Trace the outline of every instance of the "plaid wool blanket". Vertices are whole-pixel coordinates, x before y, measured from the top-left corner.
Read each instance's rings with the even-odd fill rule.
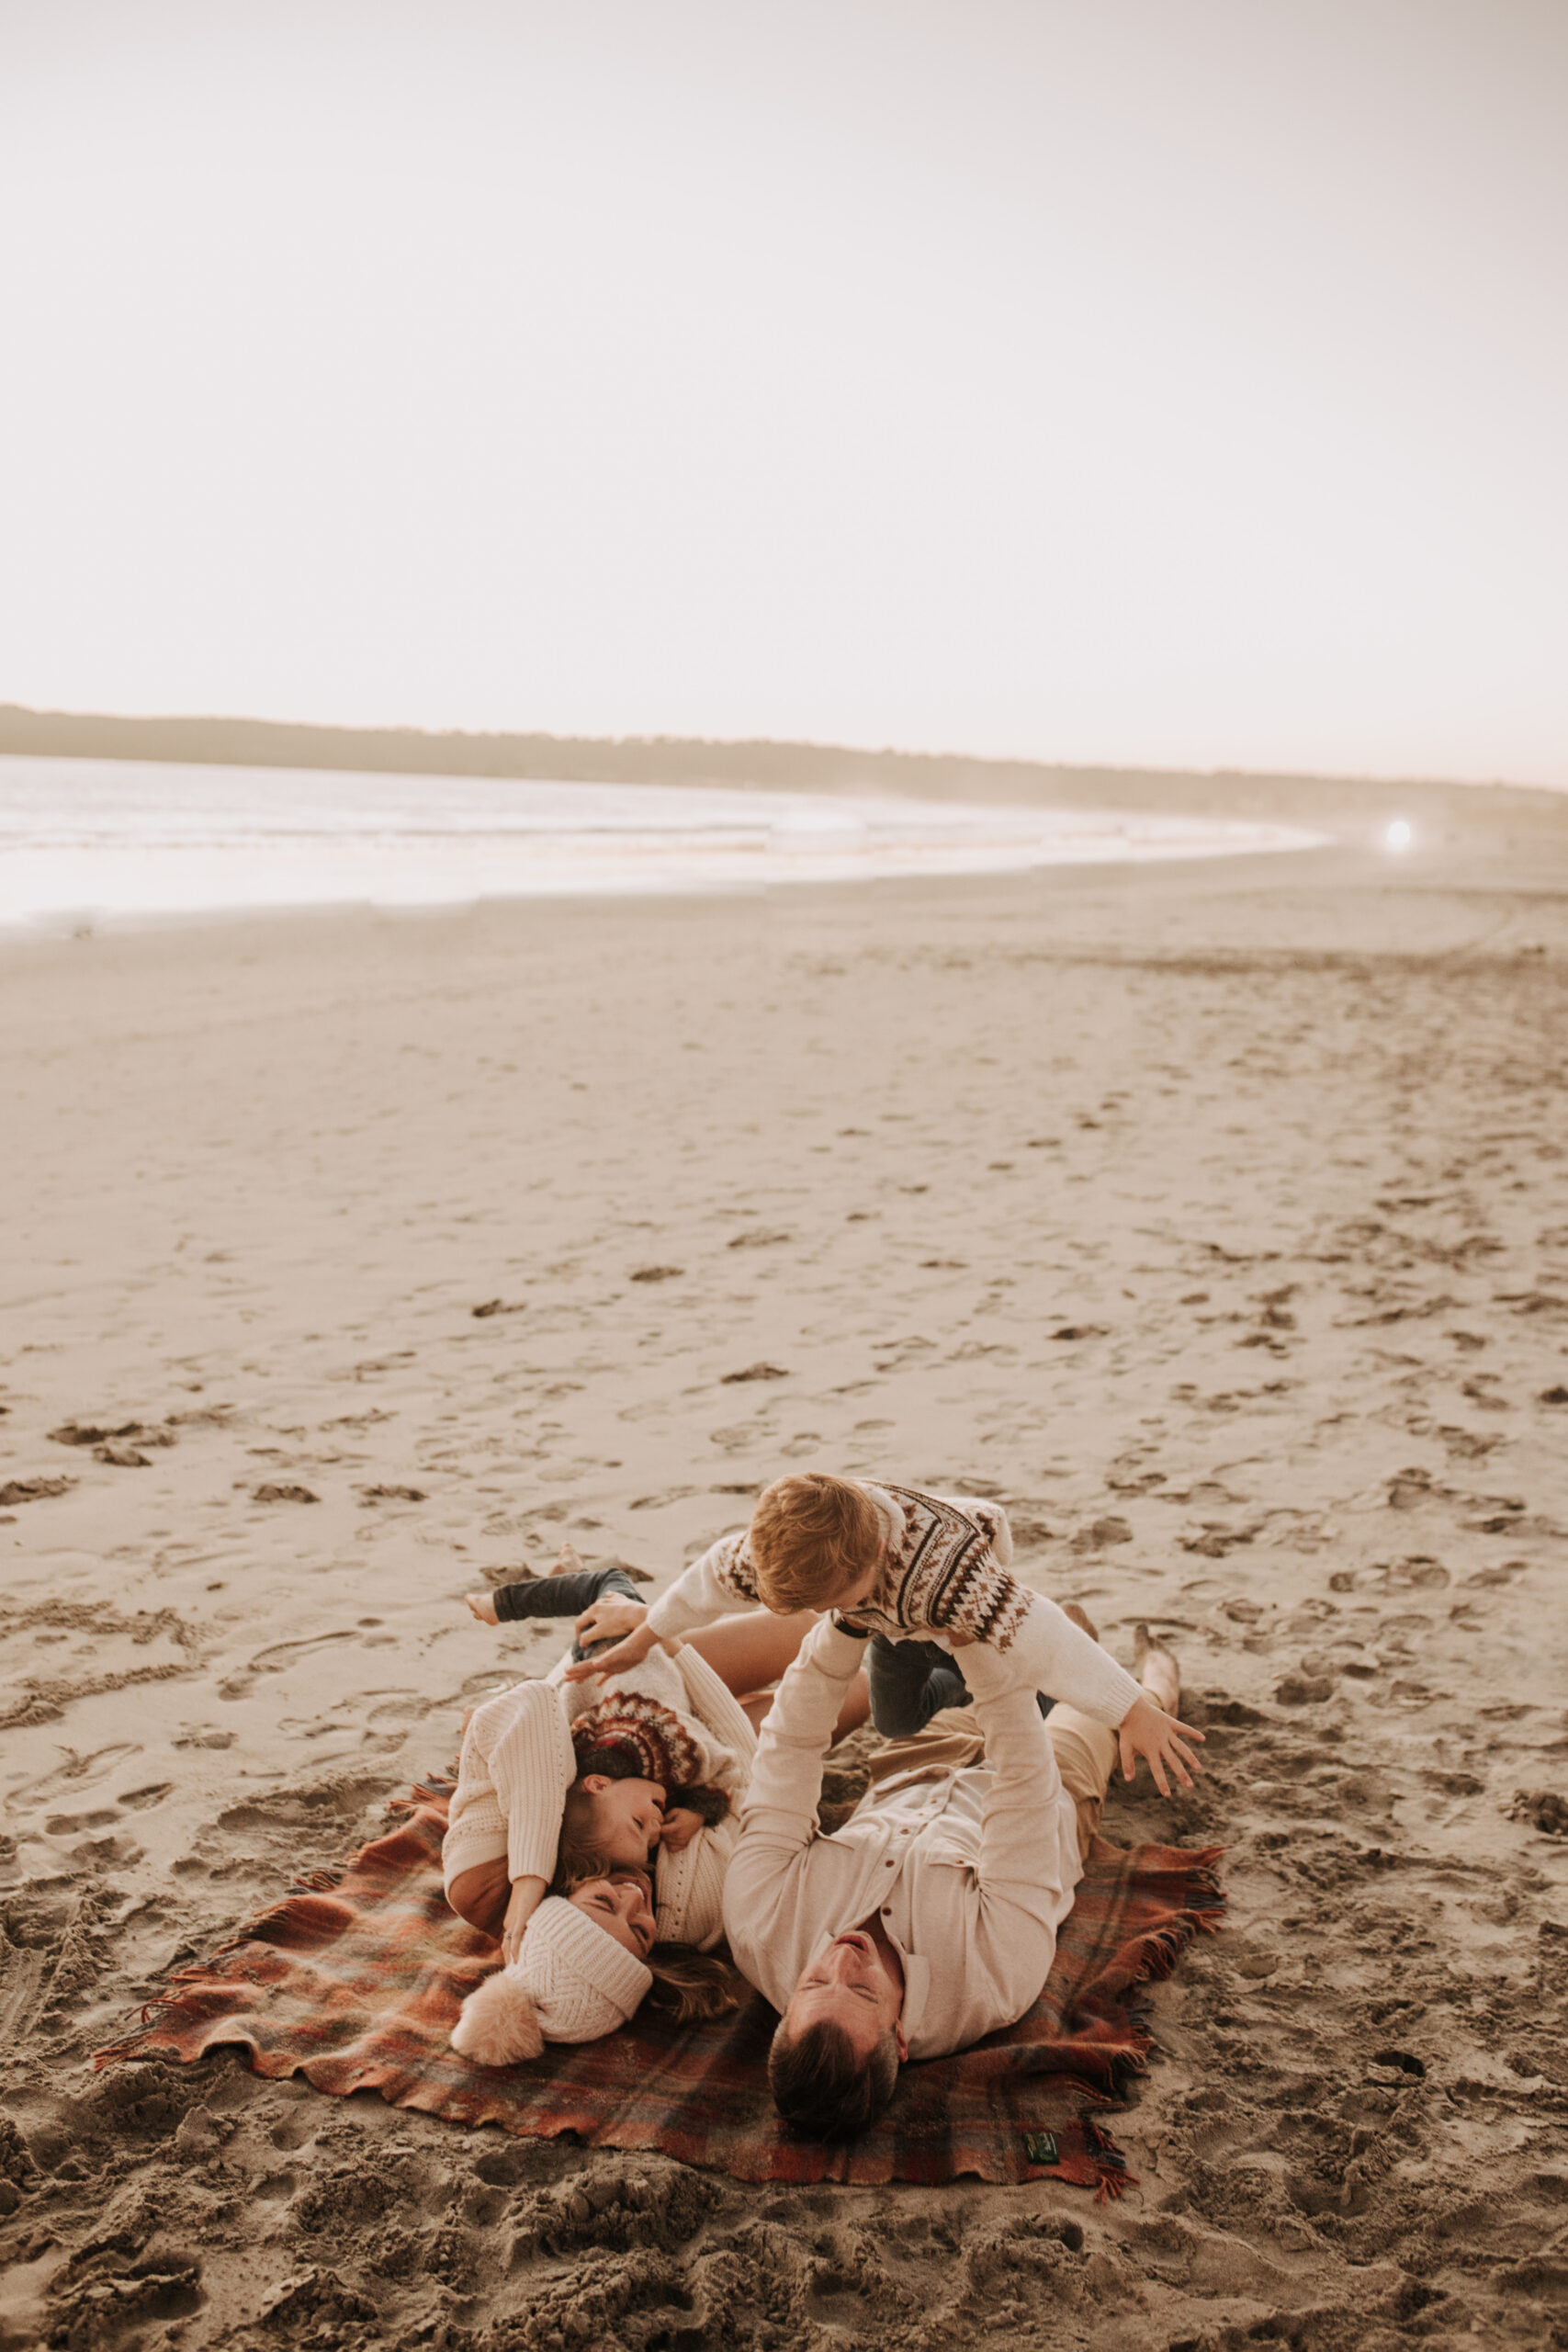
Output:
[[[593,2044],[547,2046],[539,2061],[503,2070],[479,2069],[452,2051],[447,2039],[464,1996],[496,1965],[497,1944],[456,1917],[444,1900],[440,1857],[451,1783],[435,1781],[401,1803],[405,1817],[336,1872],[316,1872],[206,1962],[180,1969],[133,2034],[96,2054],[95,2065],[167,2053],[188,2064],[219,2047],[239,2045],[255,2072],[276,2078],[298,2073],[324,2093],[376,2089],[389,2102],[530,2137],[573,2134],[589,2145],[659,2152],[746,2180],[944,2183],[967,2173],[994,2183],[1055,2176],[1115,2198],[1130,2184],[1123,2159],[1097,2115],[1145,2056],[1149,2038],[1136,2010],[1136,1987],[1168,1972],[1193,1933],[1218,1927],[1224,1900],[1213,1874],[1220,1849],[1117,1849],[1097,1838],[1042,1996],[1023,2021],[953,2057],[906,2066],[894,2105],[868,2135],[846,2147],[794,2139],[773,2110],[764,2065],[776,2015],[758,1995],[747,1995],[737,2015],[682,2029],[645,2010],[629,2028]]]

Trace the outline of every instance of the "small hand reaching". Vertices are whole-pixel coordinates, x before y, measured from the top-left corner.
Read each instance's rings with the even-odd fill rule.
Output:
[[[482,1593],[471,1593],[464,1596],[467,1605],[476,1619],[481,1623],[493,1627],[500,1623],[492,1594],[487,1591]]]
[[[1184,1741],[1204,1742],[1204,1734],[1167,1713],[1145,1695],[1140,1695],[1117,1729],[1123,1779],[1130,1782],[1135,1778],[1138,1758],[1145,1758],[1161,1795],[1170,1795],[1168,1770],[1184,1789],[1193,1786],[1192,1775],[1203,1770]]]
[[[614,1648],[567,1668],[563,1679],[568,1683],[579,1683],[620,1673],[642,1663],[659,1638],[654,1631],[644,1623]]]
[[[671,1852],[681,1852],[705,1826],[702,1816],[691,1808],[676,1804],[665,1814],[660,1841],[661,1849]]]
[[[620,1641],[641,1625],[648,1614],[647,1604],[621,1596],[613,1595],[592,1601],[576,1622],[575,1632],[580,1645],[608,1640]]]

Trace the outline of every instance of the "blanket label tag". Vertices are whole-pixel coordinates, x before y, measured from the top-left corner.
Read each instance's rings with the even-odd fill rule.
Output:
[[[1027,2158],[1032,2164],[1046,2165],[1054,2165],[1058,2159],[1058,2143],[1055,2135],[1049,2132],[1032,2132],[1024,2134],[1024,2146]]]

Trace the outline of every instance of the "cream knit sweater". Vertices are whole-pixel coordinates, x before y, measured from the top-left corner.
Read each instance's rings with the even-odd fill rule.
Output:
[[[476,1709],[466,1730],[442,1858],[446,1890],[465,1870],[505,1858],[509,1879],[536,1876],[547,1882],[555,1872],[566,1794],[578,1770],[570,1727],[577,1718],[616,1692],[638,1695],[670,1707],[698,1750],[700,1778],[730,1796],[731,1813],[715,1827],[699,1830],[681,1852],[660,1852],[655,1865],[656,1924],[660,1939],[712,1945],[722,1933],[722,1889],[725,1868],[739,1835],[739,1816],[756,1748],[755,1733],[733,1696],[697,1653],[682,1644],[672,1656],[658,1647],[637,1668],[598,1683],[567,1684],[564,1657],[545,1679],[522,1682]]]

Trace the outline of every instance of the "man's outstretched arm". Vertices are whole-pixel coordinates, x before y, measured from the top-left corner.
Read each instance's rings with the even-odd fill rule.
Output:
[[[796,1850],[807,1844],[816,1831],[824,1763],[850,1684],[864,1661],[864,1642],[825,1620],[817,1624],[787,1670],[761,1730],[747,1795],[741,1809],[741,1839],[735,1861],[759,1846]]]
[[[1031,1679],[1020,1675],[1011,1658],[977,1643],[963,1651],[963,1669],[974,1698],[974,1725],[985,1742],[985,1761],[992,1775],[984,1807],[978,1874],[983,1895],[1021,1903],[1029,1914],[1054,1917],[1053,1905],[1064,1889],[1056,1841],[1043,1833],[1062,1783]]]

